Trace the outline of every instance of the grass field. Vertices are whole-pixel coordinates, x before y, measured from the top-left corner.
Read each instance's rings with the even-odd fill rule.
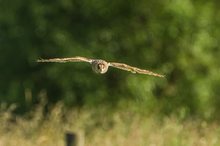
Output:
[[[160,119],[152,115],[145,115],[145,116],[129,111],[124,111],[108,113],[103,111],[101,112],[93,111],[86,109],[79,111],[74,110],[70,111],[65,111],[62,104],[58,104],[47,116],[43,115],[42,108],[37,108],[37,110],[24,117],[14,117],[9,110],[2,110],[0,117],[0,146],[65,146],[65,133],[69,131],[76,132],[79,136],[79,146],[94,146],[220,146],[220,127],[216,122],[209,123],[196,119],[180,121],[174,116],[167,117],[163,119]]]

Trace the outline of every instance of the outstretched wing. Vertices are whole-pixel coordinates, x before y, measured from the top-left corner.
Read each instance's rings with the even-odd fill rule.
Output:
[[[152,72],[148,70],[141,69],[136,67],[130,66],[126,64],[122,63],[110,62],[109,65],[113,67],[127,71],[129,71],[133,73],[147,74],[150,75],[160,77],[164,77],[164,75],[159,74]]]
[[[45,59],[40,59],[36,61],[39,62],[56,62],[60,63],[73,62],[87,62],[91,63],[92,61],[93,60],[88,58],[77,56],[76,57],[64,58],[59,58]]]

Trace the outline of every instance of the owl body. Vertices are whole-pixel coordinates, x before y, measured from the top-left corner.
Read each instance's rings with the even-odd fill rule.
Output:
[[[92,69],[94,72],[103,74],[107,72],[108,70],[109,65],[106,61],[99,59],[95,59],[97,60],[93,60],[91,63],[92,65]]]

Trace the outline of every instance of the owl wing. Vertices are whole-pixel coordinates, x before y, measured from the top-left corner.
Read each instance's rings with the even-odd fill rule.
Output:
[[[133,73],[146,74],[159,77],[164,77],[164,75],[158,74],[151,71],[142,69],[135,67],[122,63],[110,62],[109,65],[110,66],[120,69],[127,71],[129,71]]]
[[[59,58],[45,59],[40,59],[36,61],[39,62],[56,62],[60,63],[73,62],[86,62],[91,63],[93,59],[90,59],[85,57],[75,56],[77,57],[63,58]]]

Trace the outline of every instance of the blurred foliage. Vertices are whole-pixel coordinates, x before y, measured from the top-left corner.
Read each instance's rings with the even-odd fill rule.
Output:
[[[93,108],[99,106],[133,108],[141,112],[151,112],[156,110],[163,114],[175,113],[181,118],[193,115],[209,119],[219,118],[220,106],[220,58],[220,16],[219,1],[215,0],[206,1],[202,0],[165,0],[161,1],[149,0],[141,0],[137,1],[129,0],[104,0],[100,1],[94,0],[31,0],[0,0],[0,66],[1,70],[0,79],[0,101],[8,104],[17,103],[19,113],[31,108],[39,102],[40,98],[47,98],[49,104],[62,100],[68,106],[87,106]],[[69,57],[78,55],[93,58],[100,58],[112,61],[123,62],[143,68],[149,69],[166,75],[166,79],[162,79],[144,75],[137,75],[111,68],[106,75],[95,75],[88,64],[79,63],[59,64],[39,64],[34,61],[39,58]]]

